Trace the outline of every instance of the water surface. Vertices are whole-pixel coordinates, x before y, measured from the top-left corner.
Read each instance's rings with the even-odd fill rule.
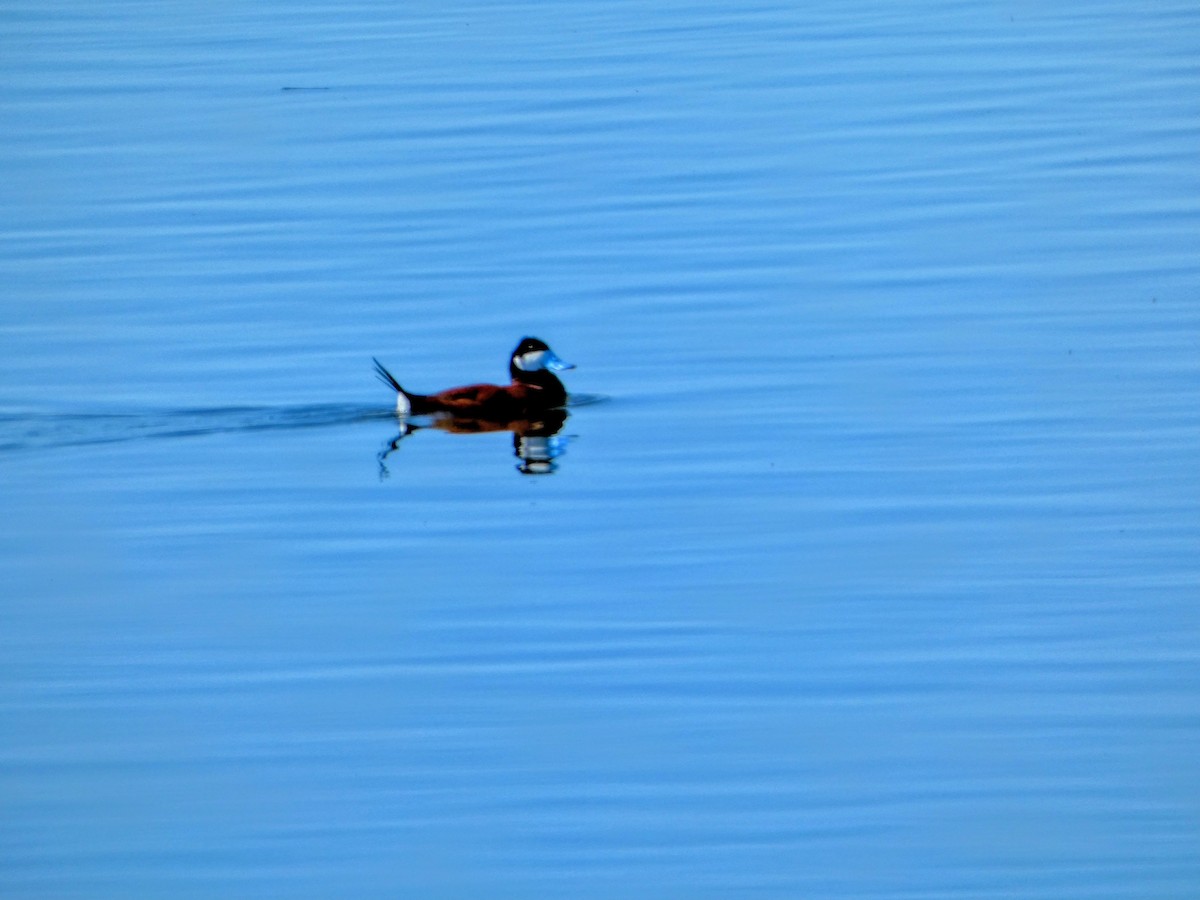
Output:
[[[1200,734],[1200,414],[1200,169],[1196,169],[1199,15],[1190,3],[964,4],[541,4],[108,6],[9,3],[3,22],[0,218],[0,572],[0,894],[24,897],[1192,897],[1200,880],[1200,800],[1193,752]],[[390,396],[370,376],[375,355],[416,391],[502,378],[512,345],[534,333],[579,367],[564,378],[577,399],[559,433],[553,474],[522,475],[512,434],[399,433]]]

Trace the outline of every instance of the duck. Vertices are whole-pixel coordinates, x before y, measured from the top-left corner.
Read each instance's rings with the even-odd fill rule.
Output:
[[[512,353],[509,361],[510,385],[476,384],[452,388],[430,395],[416,394],[406,390],[378,359],[373,359],[376,374],[379,380],[396,392],[396,414],[402,417],[432,414],[447,414],[456,418],[492,421],[509,421],[521,419],[566,406],[567,390],[554,372],[575,368],[556,355],[545,342],[537,338],[527,336],[522,338]]]

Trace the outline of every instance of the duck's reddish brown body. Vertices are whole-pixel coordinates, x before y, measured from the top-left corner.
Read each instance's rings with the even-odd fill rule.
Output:
[[[510,358],[509,369],[511,383],[507,385],[477,384],[453,388],[429,395],[407,392],[379,361],[375,360],[377,376],[397,393],[397,411],[402,415],[421,415],[443,413],[457,418],[502,421],[521,419],[540,412],[565,406],[568,395],[561,381],[554,375],[554,371],[573,367],[561,361],[544,342],[527,336],[517,346]]]

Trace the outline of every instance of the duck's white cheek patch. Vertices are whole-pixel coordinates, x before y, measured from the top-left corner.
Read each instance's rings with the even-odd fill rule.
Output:
[[[516,358],[515,363],[518,369],[522,371],[529,372],[541,370],[544,366],[546,351],[532,351],[521,355]]]

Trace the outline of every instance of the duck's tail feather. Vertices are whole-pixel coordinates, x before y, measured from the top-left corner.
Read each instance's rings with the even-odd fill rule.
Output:
[[[411,412],[412,407],[412,397],[399,383],[395,378],[377,359],[373,357],[376,376],[380,381],[397,392],[397,411],[403,413]]]
[[[373,357],[373,361],[375,368],[375,374],[380,381],[400,393],[404,392],[403,388],[389,371],[381,364],[379,360]]]

